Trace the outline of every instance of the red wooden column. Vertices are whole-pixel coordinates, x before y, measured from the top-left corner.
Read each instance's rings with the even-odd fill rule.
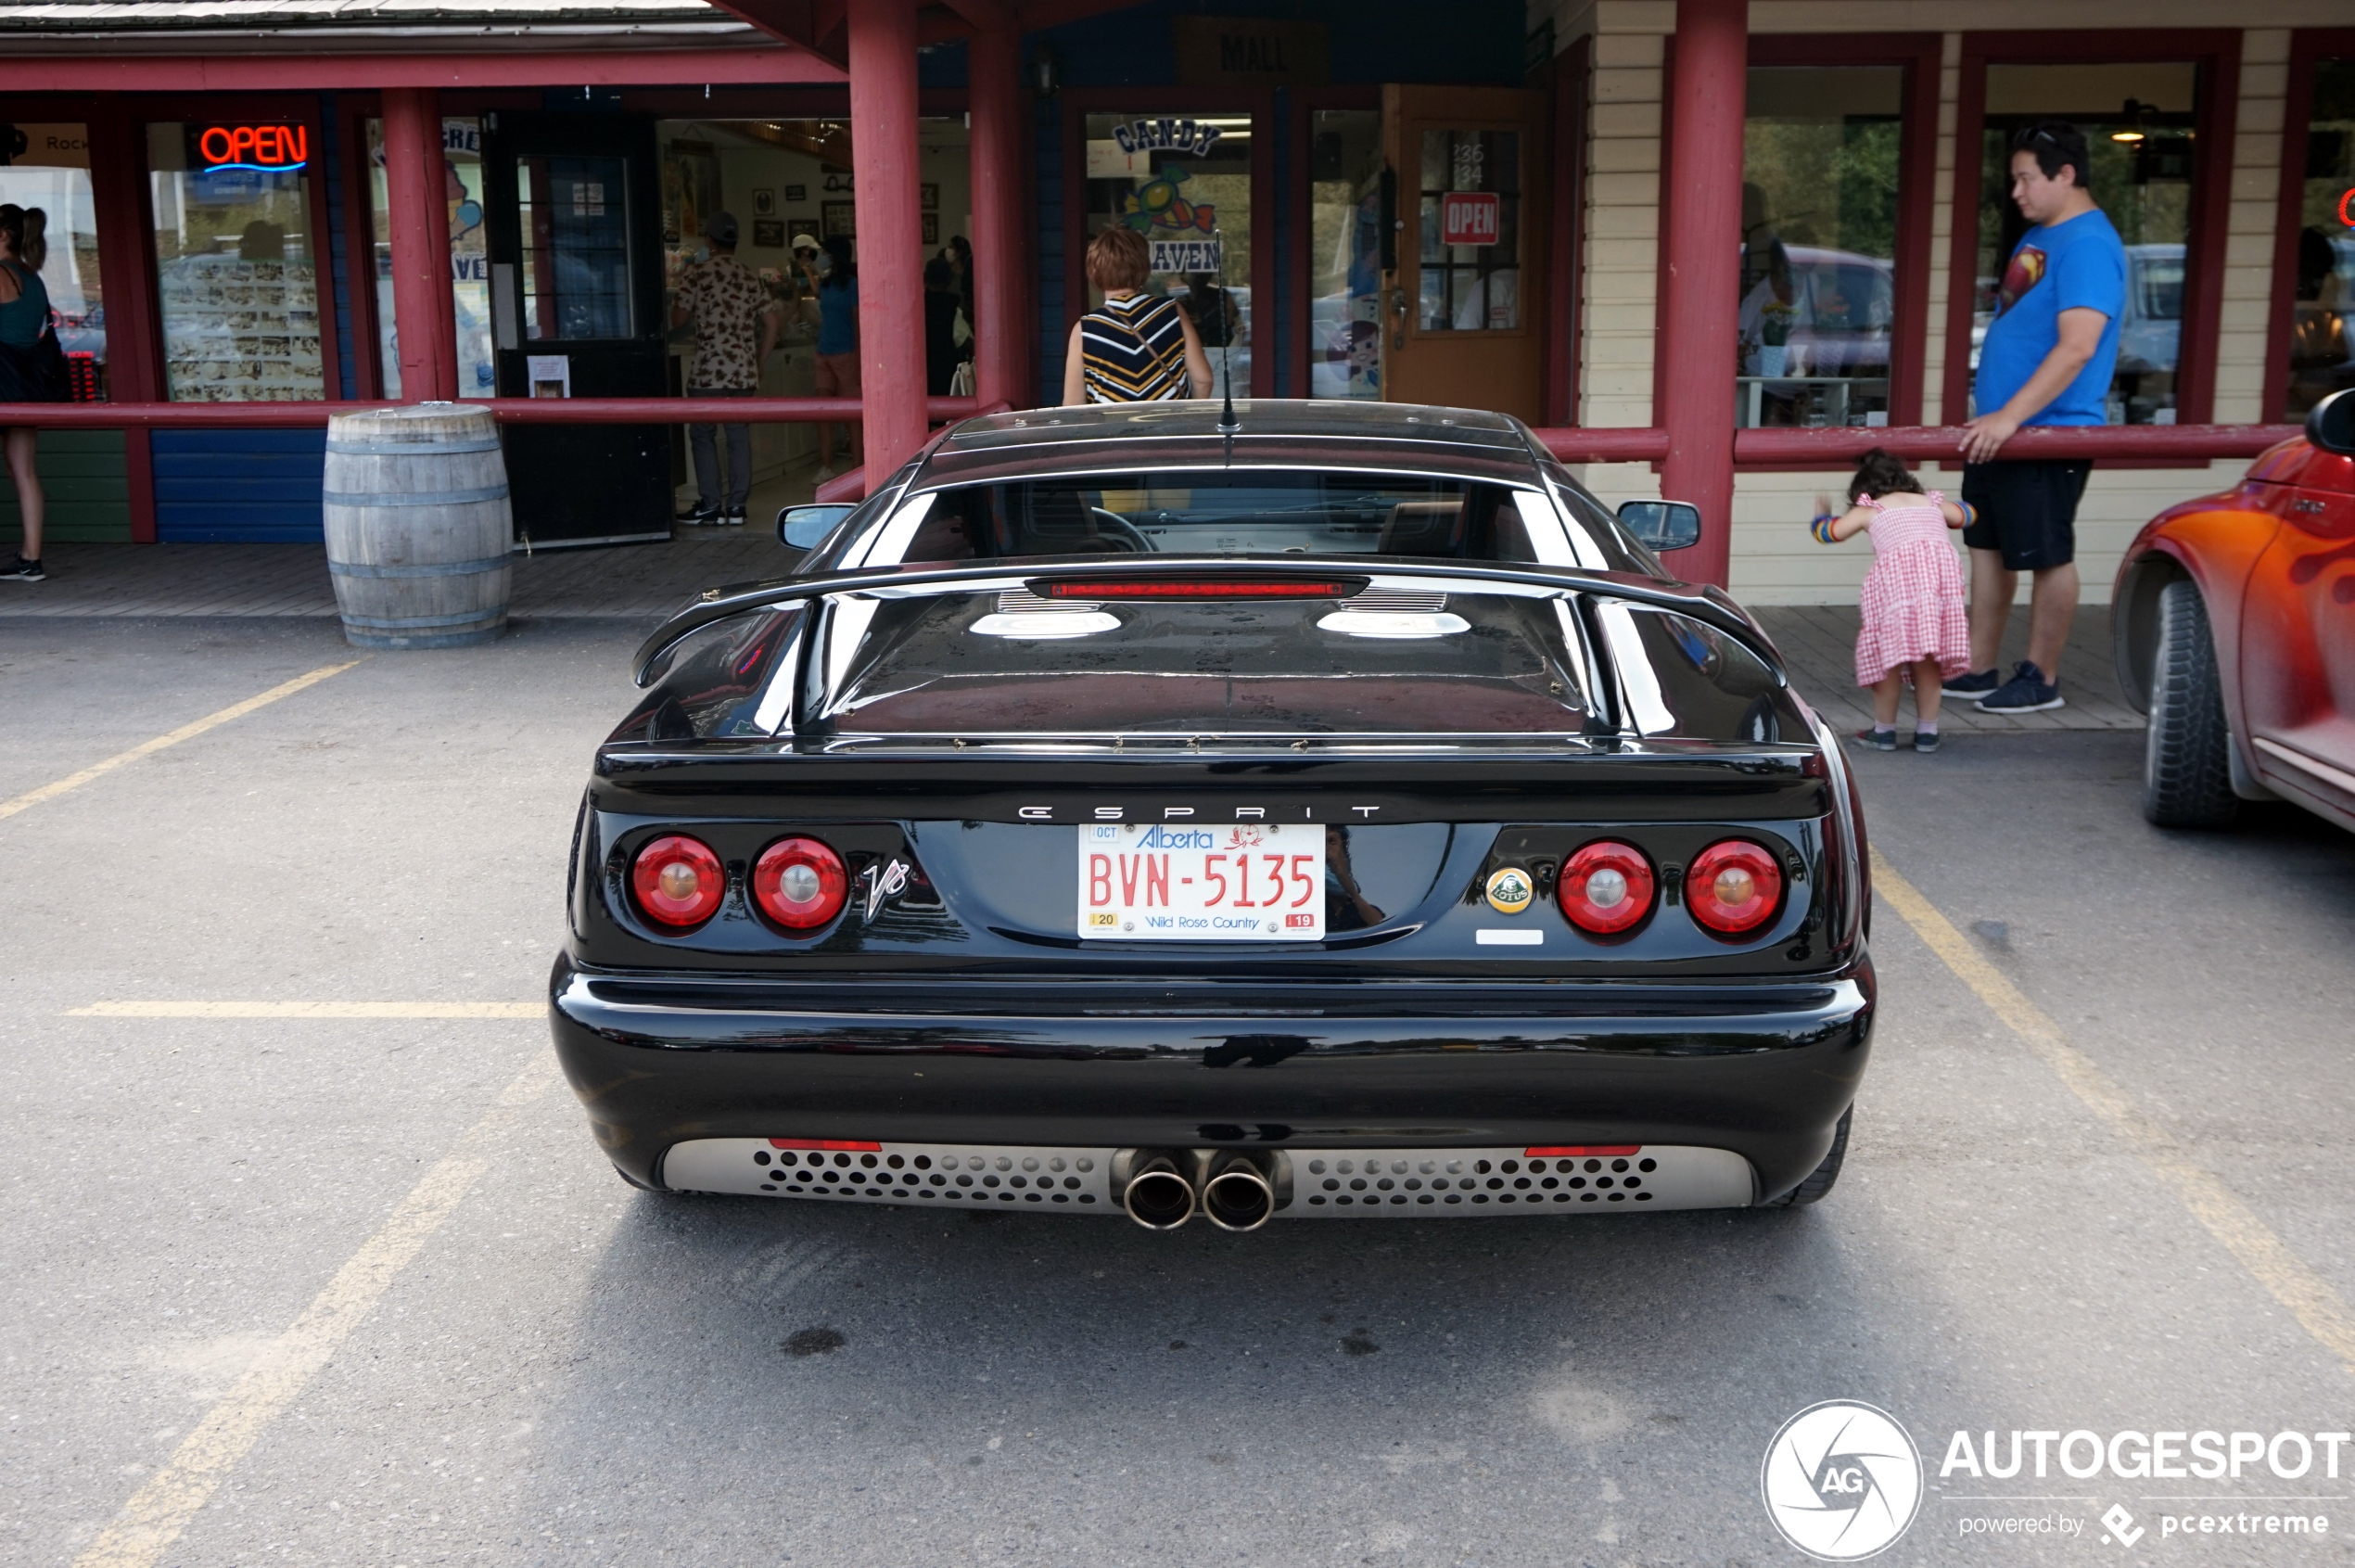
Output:
[[[968,43],[968,80],[972,126],[969,150],[975,272],[975,391],[984,408],[1001,401],[1024,408],[1033,400],[1017,394],[1021,351],[1021,218],[1025,206],[1021,152],[1023,137],[1019,32],[1011,27],[979,30]]]
[[[1674,555],[1668,565],[1686,579],[1725,585],[1729,567],[1738,325],[1748,0],[1678,0],[1669,100],[1671,162],[1663,191],[1673,209],[1661,216],[1666,259],[1658,309],[1661,407],[1654,416],[1668,431],[1669,452],[1661,475],[1663,496],[1696,504],[1704,521],[1701,543]]]
[[[437,91],[429,88],[387,88],[382,95],[390,254],[401,385],[404,402],[456,399],[458,385],[441,127]]]
[[[97,229],[102,295],[108,304],[108,398],[114,402],[164,402],[168,389],[159,355],[160,335],[147,199],[144,125],[119,98],[111,95],[95,103],[88,122],[94,208]],[[127,492],[133,542],[156,542],[157,518],[151,447],[147,429],[134,427],[124,430]]]
[[[922,446],[927,436],[918,133],[917,0],[862,0],[847,8],[848,64],[859,282],[865,482],[872,492]]]

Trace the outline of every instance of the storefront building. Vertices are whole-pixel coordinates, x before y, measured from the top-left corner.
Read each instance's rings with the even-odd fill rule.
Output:
[[[2073,119],[2093,135],[2095,193],[2128,243],[2132,274],[2109,427],[2071,438],[2098,463],[2080,526],[2090,595],[2138,523],[2170,501],[2217,487],[2327,390],[2355,383],[2346,302],[2355,285],[2355,32],[2325,0],[2249,0],[2225,26],[2186,0],[2146,0],[2130,30],[2085,0],[2026,10],[2008,0],[1572,0],[1182,5],[1166,0],[866,0],[849,6],[780,0],[491,0],[355,14],[328,0],[219,8],[171,0],[0,4],[0,198],[50,212],[48,283],[86,401],[43,435],[56,539],[185,541],[317,538],[325,416],[337,404],[426,396],[492,399],[503,424],[521,533],[536,546],[665,538],[686,469],[680,420],[692,337],[670,326],[670,295],[720,210],[791,324],[754,402],[757,478],[808,490],[822,415],[864,427],[872,473],[915,450],[930,419],[1055,399],[1088,235],[1118,223],[1141,230],[1237,396],[1383,399],[1498,407],[1526,419],[1608,499],[1678,494],[1728,523],[1683,566],[1759,603],[1848,600],[1867,559],[1807,539],[1808,498],[1841,484],[1854,450],[1882,440],[1921,463],[1950,448],[2017,215],[2003,196],[2004,139],[2038,118]],[[864,394],[856,406],[817,398],[801,235],[851,237],[860,275]],[[961,242],[978,396],[950,399],[922,351],[923,266]]]

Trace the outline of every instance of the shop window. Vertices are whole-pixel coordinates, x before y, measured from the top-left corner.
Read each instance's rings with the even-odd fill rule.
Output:
[[[69,361],[74,402],[106,400],[107,328],[101,289],[86,127],[69,122],[0,124],[0,201],[45,212],[47,255],[39,274],[56,315],[59,340]]]
[[[1212,365],[1215,396],[1249,394],[1253,347],[1251,119],[1249,115],[1101,114],[1085,117],[1086,238],[1122,223],[1144,235],[1150,245],[1152,273],[1146,288],[1177,299],[1193,321]],[[1082,281],[1090,309],[1101,302],[1101,295]]]
[[[488,253],[483,214],[484,191],[480,122],[476,117],[448,117],[443,120],[443,197],[446,204],[460,395],[487,398],[495,396],[495,369],[492,356]],[[371,204],[372,271],[377,336],[380,396],[392,400],[401,396],[396,316],[393,299],[390,226],[381,119],[365,121]]]
[[[819,314],[810,277],[821,280],[832,265],[823,252],[795,251],[794,246],[836,235],[856,239],[847,122],[820,120],[658,121],[666,322],[685,270],[708,255],[707,224],[723,210],[738,219],[737,261],[758,276],[779,307],[788,351],[814,343]],[[956,121],[921,121],[923,232],[936,236],[949,211],[962,223],[966,202],[964,129]],[[764,389],[810,396],[815,389],[805,360],[789,390],[763,384]],[[683,358],[694,352],[692,325],[671,329],[672,352]]]
[[[271,121],[168,121],[148,125],[149,171],[167,395],[174,402],[324,401],[325,393],[308,171],[313,133],[305,125]]]
[[[1520,327],[1521,172],[1521,134],[1516,130],[1424,130],[1419,163],[1419,279],[1418,325],[1424,331],[1511,330]]]
[[[1890,64],[1821,67],[1753,67],[1748,72],[1738,350],[1738,423],[1743,427],[1879,426],[1889,422],[1899,223],[1903,68]]]
[[[1380,282],[1382,152],[1380,111],[1370,109],[1316,110],[1310,117],[1310,396],[1317,398],[1380,399],[1381,395]]]
[[[2290,353],[2281,415],[2285,421],[2301,421],[2316,402],[2355,382],[2355,58],[2325,58],[2315,62],[2296,242],[2295,286],[2289,305]]]
[[[2087,64],[1991,64],[1986,70],[1986,108],[1981,135],[1977,260],[1969,362],[1973,373],[2012,253],[2030,226],[2009,197],[2011,143],[2018,131],[2047,120],[2069,121],[2086,134],[2092,160],[2091,192],[2127,248],[2128,277],[2116,370],[2107,399],[2107,423],[2174,425],[2187,354],[2206,353],[2211,345],[2183,342],[2191,260],[2187,251],[2198,160],[2196,155],[2198,66],[2189,62]]]
[[[520,242],[519,267],[524,337],[534,341],[617,339],[635,336],[629,263],[627,161],[616,157],[533,156],[516,159]]]

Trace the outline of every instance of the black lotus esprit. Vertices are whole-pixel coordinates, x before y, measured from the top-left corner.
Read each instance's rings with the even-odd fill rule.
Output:
[[[1833,1184],[1868,1049],[1874,994],[1862,814],[1838,745],[1786,682],[1771,642],[1724,593],[1674,581],[1631,526],[1697,528],[1689,507],[1608,513],[1514,420],[1459,409],[1255,402],[1225,416],[1210,404],[1033,411],[960,424],[833,528],[793,579],[707,593],[641,649],[643,700],[599,750],[576,829],[567,945],[551,977],[554,1042],[602,1144],[626,1179],[645,1188],[1048,1213],[1118,1213],[1165,1229],[1197,1215],[1231,1230],[1285,1218],[1607,1213],[1812,1203]]]

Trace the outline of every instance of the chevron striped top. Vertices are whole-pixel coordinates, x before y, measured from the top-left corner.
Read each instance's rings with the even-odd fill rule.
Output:
[[[1087,313],[1081,320],[1083,379],[1088,402],[1100,403],[1179,400],[1190,396],[1179,306],[1167,298],[1137,293],[1122,299],[1107,299],[1101,307]]]

